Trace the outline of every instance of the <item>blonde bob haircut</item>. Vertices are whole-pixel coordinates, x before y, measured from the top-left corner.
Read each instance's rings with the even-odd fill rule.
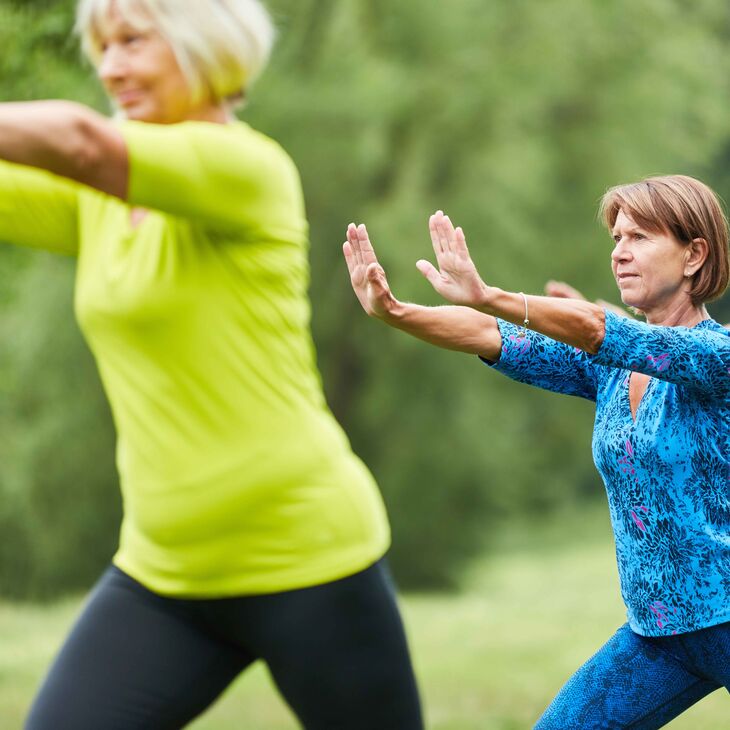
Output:
[[[638,225],[648,231],[671,235],[682,244],[689,245],[693,239],[704,238],[708,245],[708,256],[699,270],[693,275],[690,293],[693,304],[697,305],[717,299],[726,291],[730,274],[730,253],[728,247],[728,223],[717,196],[707,185],[692,177],[680,175],[648,177],[636,183],[617,186],[608,190],[602,198],[599,215],[609,230],[613,230],[618,213],[622,211]]]
[[[96,67],[102,59],[101,37],[112,9],[116,9],[131,26],[141,32],[156,31],[169,43],[189,86],[193,99],[197,101],[208,95],[216,102],[241,100],[252,83],[267,65],[273,43],[275,32],[270,16],[259,0],[78,0],[76,28],[80,36],[83,51]]]

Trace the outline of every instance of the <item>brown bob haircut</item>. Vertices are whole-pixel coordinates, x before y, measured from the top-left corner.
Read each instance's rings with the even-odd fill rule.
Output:
[[[728,223],[717,196],[707,185],[692,177],[680,175],[671,175],[646,178],[640,182],[613,187],[606,192],[601,201],[599,216],[611,232],[620,210],[638,225],[646,230],[671,235],[681,243],[688,245],[693,239],[704,238],[708,245],[708,255],[703,265],[692,277],[691,300],[696,305],[715,300],[725,292],[730,276],[730,253],[728,247]]]

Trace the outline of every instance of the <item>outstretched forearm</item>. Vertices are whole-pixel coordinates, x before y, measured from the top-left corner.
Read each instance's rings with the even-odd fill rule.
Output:
[[[496,287],[488,286],[482,279],[471,258],[462,229],[454,227],[450,219],[440,210],[429,219],[429,227],[433,246],[439,266],[438,271],[430,262],[423,260],[417,261],[417,267],[439,293],[452,303],[471,307],[478,311],[536,331],[552,339],[594,354],[598,352],[605,336],[605,314],[602,308],[589,302],[572,299],[559,299],[506,292]]]
[[[126,148],[122,136],[110,121],[85,106],[67,101],[38,101],[0,104],[0,159],[45,170],[55,174],[90,186],[117,197],[125,198],[128,178]]]
[[[481,356],[489,360],[496,361],[501,353],[502,339],[495,318],[468,307],[458,306],[429,307],[413,304],[399,302],[384,320],[388,324],[430,344],[446,349]]]
[[[392,294],[383,269],[379,264],[364,224],[349,224],[347,232],[347,241],[342,245],[353,289],[365,312],[369,315],[424,341],[445,349],[483,356],[495,362],[499,357],[502,345],[501,335],[494,317],[481,313],[470,307],[454,306],[428,307],[399,301]]]
[[[598,352],[605,336],[605,313],[601,307],[590,302],[571,299],[558,299],[551,297],[526,295],[527,303],[528,327],[553,339],[578,348],[592,354]],[[501,318],[518,325],[523,325],[525,317],[525,301],[520,293],[506,292],[498,288],[485,286],[483,295],[475,306],[479,312]]]

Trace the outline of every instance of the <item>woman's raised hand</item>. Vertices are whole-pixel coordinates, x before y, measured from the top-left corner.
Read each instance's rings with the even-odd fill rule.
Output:
[[[545,292],[548,296],[556,298],[566,298],[587,301],[587,299],[581,292],[565,282],[552,280],[545,283]],[[596,299],[595,304],[616,314],[623,317],[630,318],[630,315],[621,307],[602,299]]]
[[[365,312],[370,316],[385,320],[394,315],[399,303],[392,294],[383,269],[379,263],[370,241],[365,224],[357,226],[351,223],[347,230],[347,240],[343,245],[343,251],[350,275],[351,284],[356,295]]]
[[[452,303],[478,308],[482,304],[487,287],[481,278],[470,256],[462,229],[454,227],[448,216],[444,215],[442,211],[438,211],[429,218],[429,228],[432,242],[438,265],[438,270],[427,260],[419,260],[416,266],[439,294]]]

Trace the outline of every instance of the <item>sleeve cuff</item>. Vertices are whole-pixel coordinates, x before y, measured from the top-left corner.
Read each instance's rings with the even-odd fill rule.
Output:
[[[604,308],[605,322],[605,329],[603,342],[596,353],[590,357],[595,363],[601,365],[614,366],[617,357],[625,348],[625,342],[629,334],[626,325],[635,321],[621,316]]]
[[[496,320],[500,333],[502,341],[502,346],[499,358],[493,361],[478,355],[478,357],[484,364],[497,370],[507,369],[511,370],[512,366],[523,360],[530,347],[530,332],[524,337],[518,337],[519,326],[498,318]]]

